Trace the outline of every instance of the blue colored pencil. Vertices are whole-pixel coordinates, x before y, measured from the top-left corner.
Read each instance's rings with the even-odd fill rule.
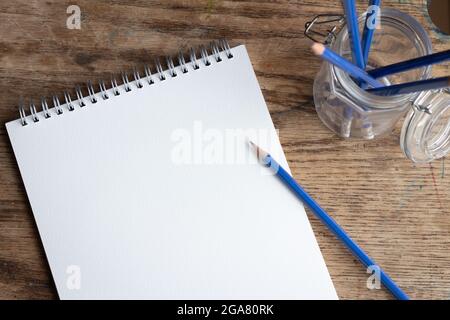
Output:
[[[385,96],[391,96],[395,95],[406,94],[423,91],[430,90],[440,89],[450,87],[450,76],[442,77],[405,83],[378,88],[368,89],[367,91],[378,95]]]
[[[368,63],[368,59],[371,45],[375,29],[375,26],[370,26],[368,25],[373,16],[377,14],[377,10],[375,10],[371,12],[367,12],[366,18],[364,26],[362,40],[362,45],[361,43],[362,48],[364,64],[364,68],[366,67]],[[369,10],[372,6],[376,6],[379,8],[381,1],[382,0],[371,0],[369,6]]]
[[[311,48],[314,53],[330,63],[338,67],[348,73],[352,76],[358,80],[363,81],[375,88],[381,87],[385,86],[381,82],[377,80],[372,77],[364,70],[356,66],[330,49],[319,43],[314,43]]]
[[[378,78],[402,72],[443,62],[450,60],[450,49],[445,51],[441,52],[416,58],[409,60],[389,65],[368,71],[369,75],[375,78]]]
[[[333,218],[328,215],[325,210],[320,207],[292,177],[289,173],[285,170],[266,152],[257,146],[252,142],[250,142],[251,147],[256,151],[258,159],[266,166],[274,170],[276,174],[296,195],[303,203],[309,207],[316,217],[320,219],[329,229],[353,254],[366,268],[370,266],[377,266],[375,262],[360,248],[356,242],[352,240],[340,226],[335,222]],[[380,267],[380,281],[397,299],[404,300],[409,300],[409,298]]]
[[[365,65],[361,45],[361,40],[359,28],[358,18],[355,1],[353,0],[343,0],[344,9],[349,36],[350,45],[352,53],[352,57],[353,63],[357,65],[360,69],[365,69]]]

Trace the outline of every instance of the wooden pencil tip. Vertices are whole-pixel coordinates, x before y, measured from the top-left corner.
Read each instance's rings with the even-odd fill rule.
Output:
[[[259,161],[264,161],[264,160],[269,154],[269,153],[265,151],[250,140],[248,140],[250,146],[252,150],[253,151],[255,152],[257,157]]]
[[[319,56],[323,54],[325,50],[325,46],[323,44],[319,43],[315,43],[311,46],[311,50],[312,50],[314,54]]]

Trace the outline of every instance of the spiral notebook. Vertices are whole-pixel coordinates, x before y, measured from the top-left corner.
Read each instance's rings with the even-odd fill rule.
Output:
[[[31,103],[29,108],[20,107],[20,118],[6,124],[15,155],[60,299],[336,299],[336,293],[311,227],[301,203],[280,184],[278,180],[253,160],[245,139],[249,136],[272,153],[284,166],[288,166],[251,64],[245,46],[230,47],[224,42],[197,50],[162,63],[157,62],[154,75],[149,67],[110,83],[88,84],[88,94],[83,96],[79,87],[73,95],[66,92],[64,98],[43,99],[38,107]]]

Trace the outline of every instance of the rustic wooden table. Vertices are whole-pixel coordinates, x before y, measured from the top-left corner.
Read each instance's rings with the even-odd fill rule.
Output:
[[[219,0],[189,1],[151,1],[147,0],[125,1],[106,0],[98,1],[15,0],[0,2],[0,123],[18,118],[17,103],[21,95],[37,100],[43,95],[49,96],[89,80],[108,79],[111,73],[118,73],[167,54],[174,54],[181,48],[206,44],[212,39],[227,38],[233,44],[246,44],[265,97],[294,175],[305,187],[398,283],[413,298],[450,299],[450,179],[446,169],[450,164],[446,159],[418,167],[404,157],[399,146],[399,127],[387,137],[374,141],[342,140],[323,126],[316,115],[312,98],[312,82],[321,62],[309,53],[309,42],[303,35],[304,23],[316,14],[342,12],[340,1],[223,1]],[[6,132],[3,124],[0,129],[0,298],[44,299],[57,297],[45,256]],[[342,299],[370,299],[391,298],[385,290],[368,290],[365,285],[368,275],[362,267],[316,219],[310,218],[338,293]],[[430,32],[435,50],[449,49],[449,39],[433,30],[426,12],[426,0],[385,0],[384,5],[402,10],[416,17]],[[70,30],[66,27],[67,7],[76,3],[82,10],[81,30]],[[436,75],[450,74],[449,65],[434,68]],[[361,13],[367,1],[358,1]],[[43,170],[53,170],[50,162]],[[50,198],[58,190],[48,190]]]

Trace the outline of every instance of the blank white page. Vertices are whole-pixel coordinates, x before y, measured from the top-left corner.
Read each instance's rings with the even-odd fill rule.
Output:
[[[30,115],[26,127],[18,120],[6,124],[9,135],[60,298],[65,299],[336,299],[336,293],[302,204],[279,180],[256,162],[245,140],[245,135],[254,130],[270,132],[269,139],[254,138],[287,168],[287,164],[245,47],[232,48],[233,58],[217,62],[210,56],[211,66],[206,66],[200,61],[200,68],[194,71],[189,64],[187,74],[176,68],[178,75],[161,81],[154,75],[154,84],[144,83],[141,90],[131,81],[131,93],[119,87],[121,94],[115,97],[109,89],[109,99],[104,100],[97,94],[98,102],[94,104],[84,97],[86,106],[81,107],[74,101],[75,110],[71,111],[63,104],[63,114],[57,115],[55,109],[50,109],[51,117],[47,119],[39,112],[39,122],[33,122]],[[220,148],[232,139],[224,138],[229,132],[240,131],[233,150],[246,157],[246,161],[234,160],[229,148]]]

